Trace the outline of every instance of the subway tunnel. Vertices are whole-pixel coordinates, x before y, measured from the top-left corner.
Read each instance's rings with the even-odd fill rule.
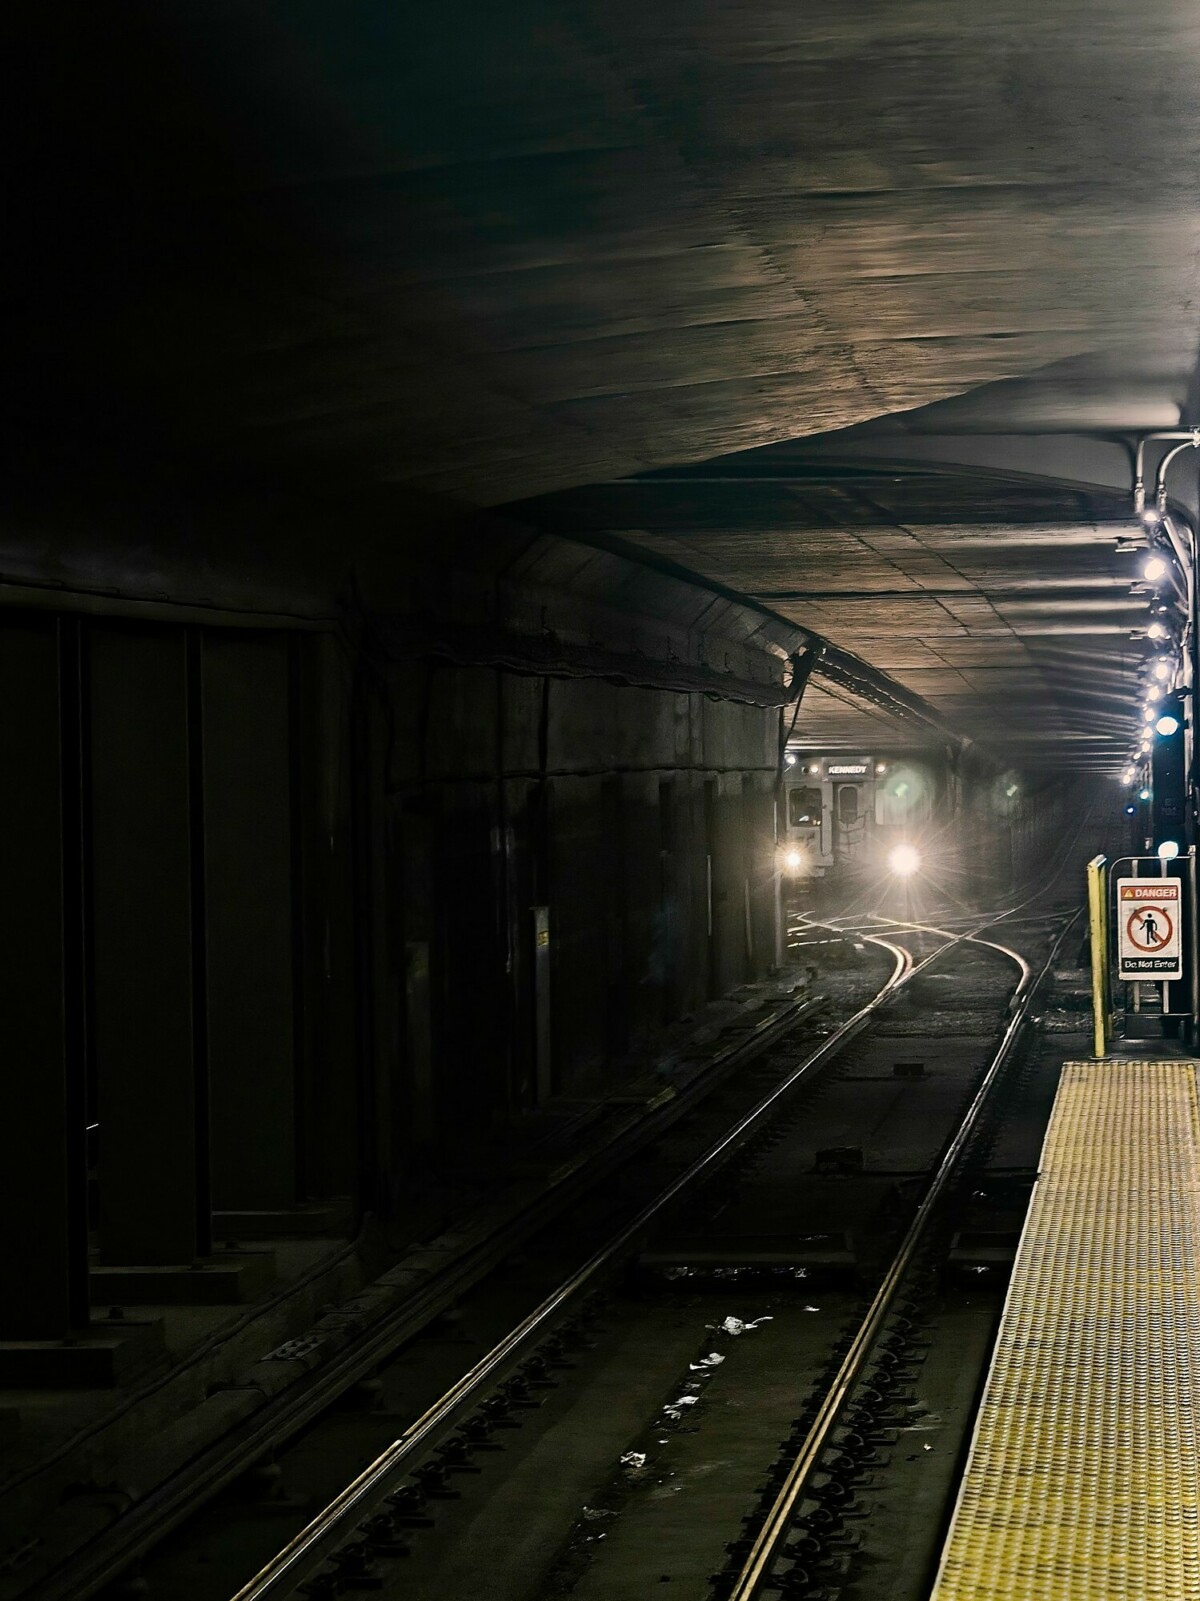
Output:
[[[446,14],[375,3],[97,9],[51,0],[6,18],[0,628],[7,1115],[0,1122],[7,1274],[0,1314],[0,1597],[233,1596],[264,1565],[273,1536],[215,1536],[192,1566],[155,1570],[157,1543],[276,1463],[320,1411],[366,1393],[384,1359],[432,1327],[451,1341],[456,1296],[522,1248],[513,1213],[643,1138],[693,1069],[833,985],[832,1030],[859,999],[845,961],[868,963],[886,927],[920,939],[1025,915],[1031,964],[1076,975],[1064,1017],[1091,997],[1085,918],[1050,949],[1050,921],[1085,906],[1088,859],[1176,861],[1186,952],[1177,980],[1129,985],[1130,1038],[1196,1040],[1194,712],[1198,493],[1196,16],[1180,3],[781,5],[769,0],[465,4]],[[319,1596],[355,1588],[346,1565],[301,1575]]]

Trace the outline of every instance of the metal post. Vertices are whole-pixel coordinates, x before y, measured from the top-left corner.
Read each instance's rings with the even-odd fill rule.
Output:
[[[1188,1043],[1193,1052],[1200,1044],[1200,925],[1200,908],[1197,901],[1197,854],[1195,845],[1189,848],[1187,860],[1189,893],[1189,917],[1187,925],[1190,934],[1189,957],[1189,991],[1191,1016],[1189,1022]]]
[[[1107,928],[1106,857],[1101,853],[1087,864],[1088,905],[1089,911],[1093,1021],[1093,1056],[1103,1058],[1107,1051],[1108,1013],[1106,1001],[1108,968],[1107,953]]]
[[[1141,1012],[1142,1006],[1142,987],[1134,977],[1133,983],[1130,987],[1133,991],[1133,1012]],[[1130,873],[1134,878],[1138,877],[1138,857],[1130,857]]]
[[[1106,861],[1100,866],[1102,970],[1102,996],[1106,1041],[1111,1042],[1114,1035],[1114,1021],[1111,935],[1113,920],[1110,914],[1110,889],[1112,878],[1112,865]]]

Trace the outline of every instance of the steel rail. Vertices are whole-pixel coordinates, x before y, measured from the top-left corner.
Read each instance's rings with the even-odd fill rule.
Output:
[[[759,1596],[790,1532],[797,1509],[841,1413],[882,1331],[900,1286],[939,1201],[956,1170],[990,1094],[1027,1019],[1030,1004],[1067,935],[1082,913],[1077,912],[1064,924],[1036,978],[1022,956],[990,941],[979,941],[1005,953],[1019,963],[1023,974],[1010,1003],[1010,1017],[999,1045],[954,1136],[949,1143],[890,1266],[822,1402],[821,1407],[752,1546],[727,1601],[752,1601]]]
[[[966,933],[959,936],[962,942],[988,947],[1015,961],[1021,970],[1022,976],[1010,1000],[1010,1008],[1015,1007],[1021,1001],[1032,976],[1032,971],[1028,963],[1020,953],[995,941],[980,938],[978,931],[971,933]],[[906,931],[929,933],[944,937],[954,937],[947,930],[926,924],[888,919],[891,932]],[[993,922],[1000,921],[1011,913],[1004,913],[995,918]],[[991,922],[978,927],[991,927]]]
[[[553,1215],[553,1210],[580,1189],[598,1181],[620,1162],[630,1131],[626,1131],[621,1149],[610,1148],[562,1178],[532,1203],[392,1310],[383,1312],[351,1345],[334,1354],[225,1433],[187,1468],[150,1492],[98,1536],[37,1580],[38,1601],[86,1601],[236,1478],[250,1464],[295,1435],[327,1410],[342,1393],[424,1328],[438,1312],[470,1290],[512,1250]],[[814,1000],[791,1003],[743,1038],[714,1052],[704,1076],[718,1068],[722,1079],[733,1063],[760,1055],[813,1013]],[[642,1132],[663,1131],[696,1103],[692,1087],[646,1113],[637,1128]]]
[[[402,1472],[478,1398],[481,1392],[516,1360],[522,1349],[544,1335],[557,1315],[626,1250],[677,1197],[736,1150],[776,1104],[803,1078],[839,1051],[867,1025],[877,1011],[934,958],[915,964],[910,952],[879,935],[865,937],[893,954],[893,971],[875,996],[804,1058],[778,1085],[669,1185],[482,1358],[235,1594],[233,1601],[267,1601],[299,1585],[349,1533],[354,1524],[395,1485]]]
[[[909,952],[877,933],[860,936],[893,952],[893,973],[873,998],[802,1060],[773,1090],[578,1269],[421,1416],[232,1597],[230,1601],[273,1601],[303,1581],[397,1483],[402,1473],[477,1400],[483,1390],[514,1364],[523,1348],[545,1335],[551,1322],[605,1269],[614,1263],[679,1195],[730,1157],[775,1105],[803,1078],[833,1056],[862,1031],[886,1002],[950,949],[971,939],[998,919],[994,917],[977,926],[974,934],[948,934],[945,943],[917,963]],[[1021,963],[1021,957],[1005,948],[997,947]]]

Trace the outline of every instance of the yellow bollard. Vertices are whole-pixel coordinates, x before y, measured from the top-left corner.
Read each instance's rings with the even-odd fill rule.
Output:
[[[1093,1055],[1098,1058],[1105,1057],[1111,1022],[1109,994],[1108,932],[1107,925],[1107,859],[1102,853],[1087,864],[1088,903],[1090,934],[1093,1022]]]

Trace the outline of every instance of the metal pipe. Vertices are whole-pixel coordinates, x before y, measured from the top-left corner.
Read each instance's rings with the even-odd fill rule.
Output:
[[[1160,514],[1165,510],[1166,480],[1167,473],[1172,463],[1183,451],[1194,448],[1200,448],[1200,429],[1192,438],[1178,445],[1172,450],[1168,451],[1160,461],[1156,478],[1156,501],[1159,505]]]
[[[1140,437],[1136,446],[1135,463],[1134,506],[1136,514],[1140,516],[1145,508],[1144,463],[1144,452],[1146,444],[1153,442],[1185,441],[1196,448],[1200,448],[1200,428],[1183,430],[1171,430],[1151,432]]]

